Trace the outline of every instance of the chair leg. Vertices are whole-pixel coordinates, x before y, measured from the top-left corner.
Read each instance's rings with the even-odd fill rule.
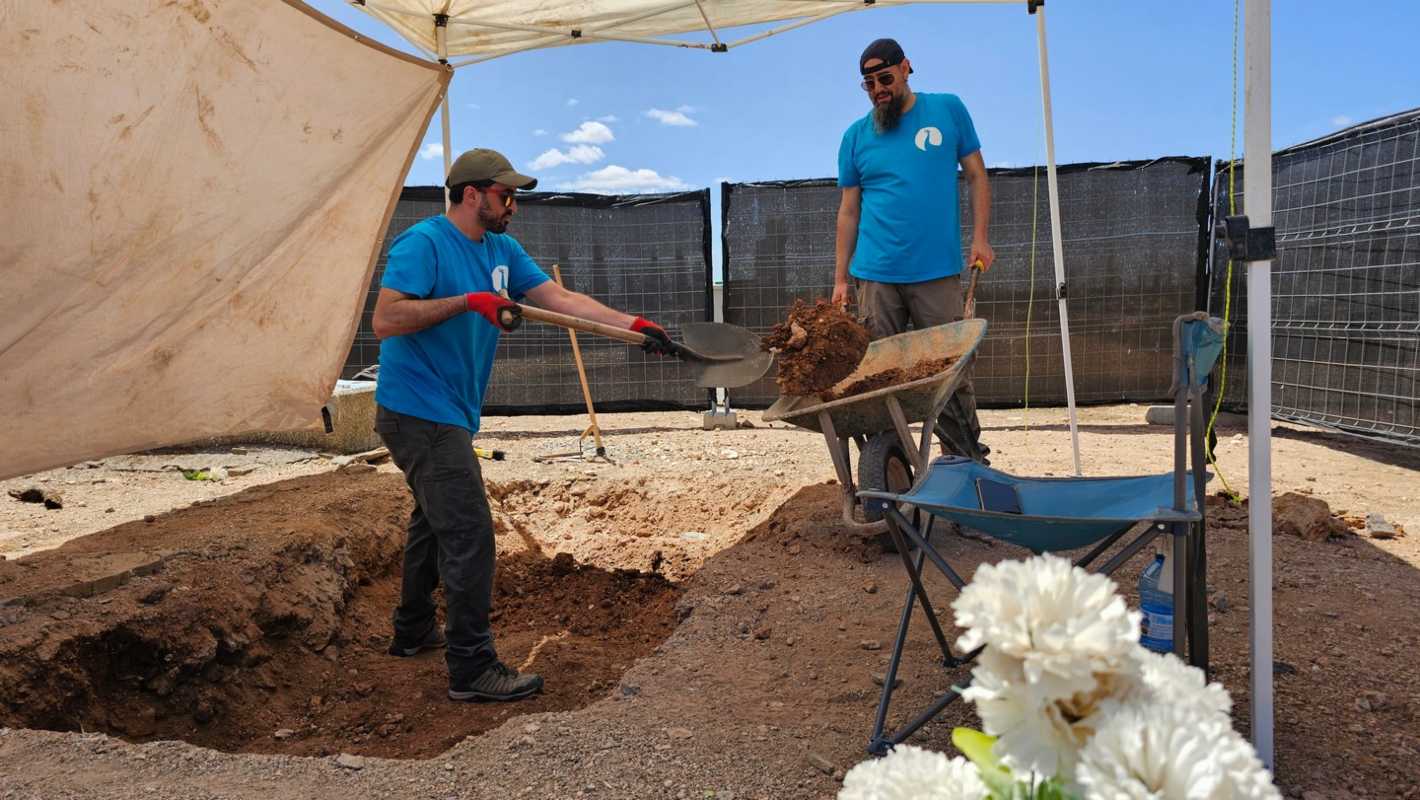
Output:
[[[1206,589],[1207,585],[1206,524],[1206,455],[1204,447],[1204,398],[1195,398],[1191,409],[1191,458],[1194,480],[1194,495],[1200,519],[1193,528],[1189,549],[1190,587],[1193,593],[1190,598],[1190,664],[1209,674],[1209,638]]]
[[[1192,523],[1174,523],[1172,540],[1173,558],[1172,573],[1174,596],[1173,643],[1173,652],[1181,659],[1185,658],[1185,647],[1189,613],[1193,603],[1192,592],[1188,579],[1187,558],[1190,540],[1188,535],[1192,528]]]
[[[928,558],[944,573],[958,590],[964,585],[961,579],[930,545],[932,519],[929,515],[923,534],[894,506],[889,506],[886,517],[889,532],[902,560],[910,581],[888,665],[867,751],[874,755],[885,755],[891,747],[904,741],[960,696],[959,689],[953,688],[907,725],[892,733],[886,733],[887,717],[914,608],[919,602],[942,652],[944,666],[949,669],[972,661],[980,654],[982,647],[960,658],[953,655],[922,581],[922,571]]]
[[[926,538],[920,538],[915,529],[904,517],[898,522],[889,517],[888,521],[889,529],[907,572],[911,583],[905,604],[910,611],[914,597],[922,605],[926,618],[942,652],[945,666],[951,668],[960,663],[951,650],[921,579],[924,558],[929,548],[930,532],[930,521]],[[903,536],[903,530],[895,527],[899,524],[911,531],[918,544],[916,548],[917,558],[915,566],[908,555],[910,550]],[[906,612],[899,632],[896,650],[900,650],[900,645],[905,640],[908,615]]]

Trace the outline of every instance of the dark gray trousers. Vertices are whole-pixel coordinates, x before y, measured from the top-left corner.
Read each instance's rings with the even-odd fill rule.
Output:
[[[415,500],[404,553],[401,600],[393,619],[396,642],[415,644],[436,624],[432,592],[442,580],[446,609],[447,663],[452,680],[474,678],[496,660],[490,621],[496,554],[491,513],[468,429],[437,423],[378,407],[374,427],[406,478]]]

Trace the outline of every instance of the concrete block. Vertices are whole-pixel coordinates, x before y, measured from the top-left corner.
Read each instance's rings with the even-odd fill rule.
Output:
[[[1145,418],[1146,423],[1151,425],[1174,426],[1174,406],[1170,405],[1150,406],[1146,411]],[[1243,415],[1227,412],[1219,412],[1215,425],[1220,428],[1226,427],[1231,428],[1236,427],[1245,429],[1247,425],[1247,417]],[[1205,422],[1211,413],[1211,408],[1204,408]]]
[[[736,412],[730,411],[719,412],[713,411],[705,411],[702,416],[702,426],[703,430],[725,429],[737,429],[738,425]]]

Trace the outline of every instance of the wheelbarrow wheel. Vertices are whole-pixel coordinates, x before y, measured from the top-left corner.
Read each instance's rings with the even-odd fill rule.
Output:
[[[915,475],[912,464],[895,432],[883,432],[870,437],[860,452],[858,468],[859,486],[861,490],[905,492],[911,489]],[[875,522],[885,518],[885,501],[865,500],[863,506],[863,514],[866,521]]]
[[[858,483],[860,489],[900,493],[910,491],[916,478],[912,463],[895,432],[888,431],[873,435],[861,449],[858,467]],[[886,510],[885,501],[865,500],[862,507],[864,519],[870,523],[884,519]],[[956,449],[937,424],[934,431],[941,447],[946,452],[955,453]],[[878,541],[885,551],[893,553],[898,552],[890,533],[884,532],[877,536]],[[914,508],[908,516],[915,526],[920,526],[920,513]]]

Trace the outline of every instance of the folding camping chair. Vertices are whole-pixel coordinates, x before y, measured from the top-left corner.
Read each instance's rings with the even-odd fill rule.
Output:
[[[1037,553],[1090,549],[1074,563],[1087,568],[1133,530],[1135,535],[1098,569],[1109,575],[1163,533],[1172,535],[1175,597],[1174,652],[1182,655],[1187,644],[1191,664],[1208,671],[1208,638],[1205,590],[1206,560],[1204,521],[1205,482],[1203,409],[1205,384],[1222,347],[1222,323],[1200,311],[1178,317],[1174,324],[1174,380],[1175,440],[1173,472],[1157,475],[1105,478],[1018,478],[956,455],[937,458],[908,492],[860,491],[865,503],[878,503],[910,579],[868,749],[879,756],[909,737],[961,695],[952,688],[895,733],[884,729],[914,608],[920,603],[949,671],[972,662],[981,651],[953,654],[922,580],[922,569],[929,560],[959,592],[966,583],[931,543],[932,523],[939,517]],[[1191,448],[1192,471],[1186,463]],[[1186,491],[1191,474],[1193,492]]]

